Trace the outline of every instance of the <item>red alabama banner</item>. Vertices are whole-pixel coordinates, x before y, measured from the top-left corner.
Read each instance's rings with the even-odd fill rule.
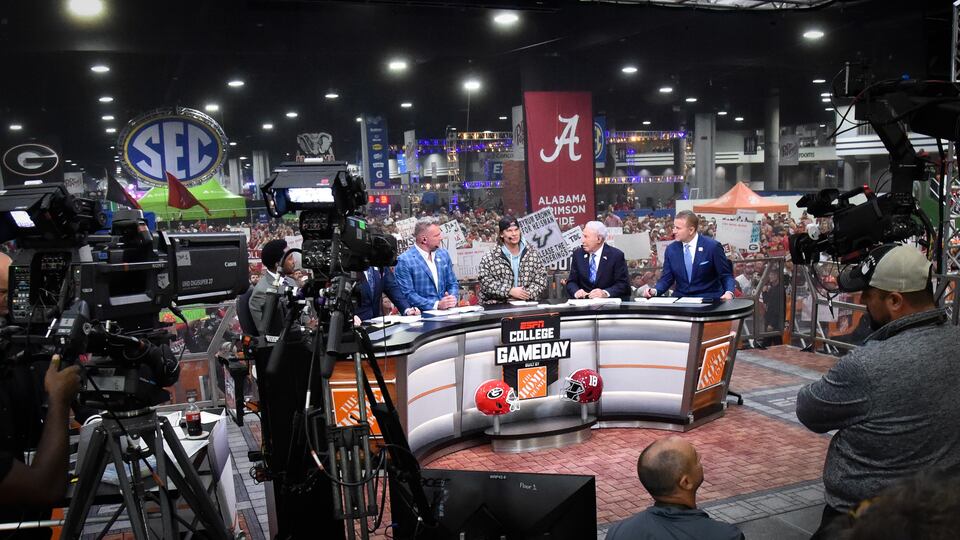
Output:
[[[595,218],[594,196],[593,125],[592,98],[590,92],[524,92],[524,108],[527,131],[526,147],[531,211],[536,211],[546,207],[552,207],[561,229],[565,230]]]

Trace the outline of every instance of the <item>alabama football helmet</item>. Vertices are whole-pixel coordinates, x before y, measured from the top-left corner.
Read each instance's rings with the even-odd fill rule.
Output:
[[[592,403],[598,401],[601,396],[603,388],[603,382],[601,377],[596,371],[589,369],[580,369],[573,373],[565,379],[565,383],[561,392],[561,398],[581,403]]]
[[[514,389],[509,386],[502,380],[489,380],[478,386],[475,395],[475,400],[478,410],[485,415],[491,416],[498,415],[502,415],[519,409],[519,401]]]

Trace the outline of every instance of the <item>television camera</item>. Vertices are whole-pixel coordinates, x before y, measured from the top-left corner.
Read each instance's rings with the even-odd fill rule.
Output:
[[[843,72],[842,83],[834,88],[835,95],[852,99],[856,108],[855,119],[870,124],[890,154],[891,191],[879,195],[867,185],[845,192],[832,188],[802,197],[797,204],[814,216],[832,218],[832,229],[822,233],[816,224],[809,225],[807,232],[792,235],[789,242],[792,262],[804,265],[819,261],[821,253],[826,253],[843,264],[853,264],[865,259],[872,249],[882,244],[916,238],[923,247],[935,247],[938,264],[942,259],[943,219],[941,215],[939,233],[920,208],[913,194],[914,181],[927,181],[928,165],[939,165],[941,178],[945,178],[945,157],[942,152],[939,160],[934,160],[915,150],[907,135],[907,127],[912,131],[941,139],[958,140],[957,123],[960,118],[960,92],[954,84],[934,81],[895,80],[872,82],[867,74],[848,64]],[[867,201],[854,205],[850,200],[861,193]],[[941,206],[944,198],[942,181],[940,197]]]
[[[248,288],[248,270],[245,240],[243,234],[152,234],[139,211],[121,210],[114,213],[109,235],[97,233],[106,227],[107,217],[99,201],[70,195],[61,183],[10,187],[0,193],[0,242],[16,238],[18,249],[9,269],[9,323],[0,333],[8,361],[28,360],[61,354],[68,363],[84,356],[84,383],[78,400],[83,404],[113,411],[128,411],[156,405],[170,399],[164,388],[178,381],[179,363],[169,347],[172,335],[159,325],[158,314],[167,307],[177,312],[176,303],[212,302],[234,297]]]
[[[387,467],[393,487],[402,491],[413,515],[421,516],[425,523],[433,523],[420,480],[419,465],[410,450],[365,329],[353,324],[354,303],[359,299],[358,279],[370,266],[384,268],[396,264],[396,240],[391,236],[371,230],[359,214],[367,199],[362,179],[352,176],[343,162],[281,164],[261,187],[269,212],[275,217],[300,210],[299,225],[303,240],[301,251],[304,267],[314,274],[302,287],[284,286],[280,276],[270,285],[264,307],[266,335],[260,345],[271,349],[260,382],[261,405],[270,421],[264,421],[264,434],[275,454],[285,447],[289,449],[286,462],[279,455],[267,456],[268,476],[282,481],[276,492],[279,535],[308,535],[317,526],[284,509],[301,504],[316,513],[316,500],[295,500],[313,484],[318,470],[330,485],[332,519],[344,521],[346,534],[352,539],[357,529],[361,538],[368,538],[366,519],[378,515],[375,487],[380,467]],[[330,382],[337,360],[351,360],[357,390],[359,409],[354,425],[337,425]],[[305,389],[300,410],[292,411],[297,428],[285,441],[279,438],[290,418],[279,412],[291,395],[289,384],[305,381]],[[371,429],[366,407],[374,414],[386,444],[378,455],[370,452]],[[300,343],[310,356],[309,367],[292,362],[286,345]],[[315,313],[318,325],[314,328],[297,324],[308,305]],[[364,355],[379,388],[382,401],[377,400],[360,356]],[[276,312],[284,313],[284,323],[278,327],[273,320]],[[292,455],[306,456],[299,471]],[[313,403],[315,393],[321,396],[320,403]],[[275,304],[282,298],[282,310]]]

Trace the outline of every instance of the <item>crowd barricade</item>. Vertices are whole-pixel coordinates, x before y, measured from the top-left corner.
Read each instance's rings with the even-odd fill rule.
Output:
[[[745,320],[741,339],[742,343],[759,346],[771,340],[785,343],[789,342],[790,290],[790,277],[787,271],[785,257],[763,257],[731,261],[733,265],[733,274],[735,278],[742,274],[743,266],[748,264],[753,266],[753,276],[745,290],[741,288],[741,283],[737,284],[736,296],[754,301],[754,312]]]
[[[940,305],[946,308],[950,320],[953,325],[960,325],[960,293],[960,275],[956,274],[937,274],[935,277],[937,285],[935,289],[935,297],[938,301]]]

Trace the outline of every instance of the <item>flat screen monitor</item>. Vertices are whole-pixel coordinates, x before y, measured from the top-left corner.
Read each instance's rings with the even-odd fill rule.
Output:
[[[424,469],[421,473],[425,493],[432,506],[438,525],[434,528],[426,528],[418,524],[397,492],[392,492],[391,511],[398,528],[393,535],[398,538],[427,538],[431,539],[500,540],[579,538],[596,538],[597,532],[595,477],[591,476],[529,473]]]

